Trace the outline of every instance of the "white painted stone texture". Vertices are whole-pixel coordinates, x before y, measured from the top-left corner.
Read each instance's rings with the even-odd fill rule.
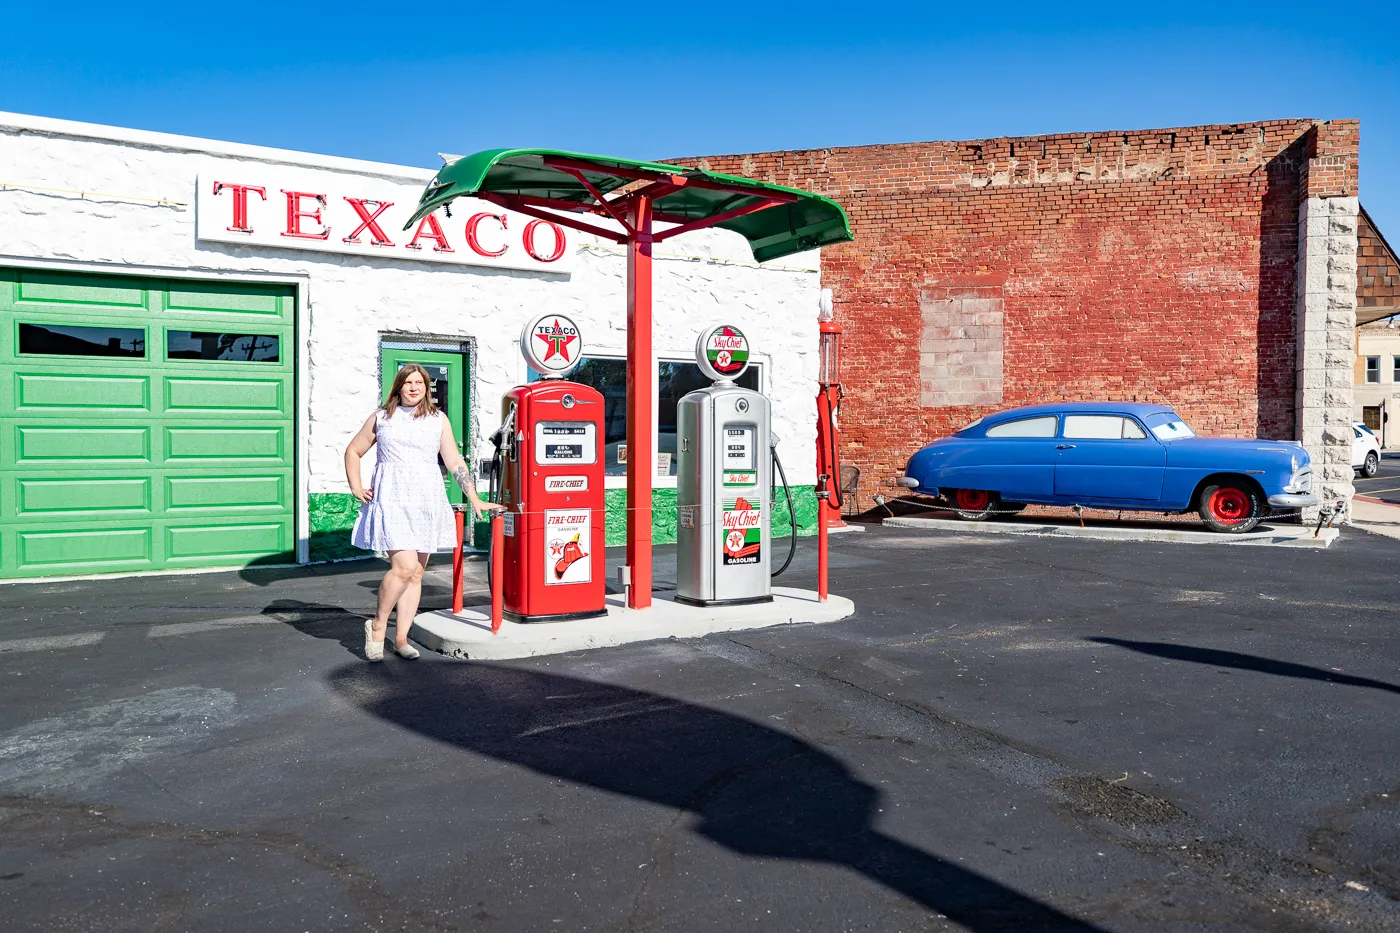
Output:
[[[1311,198],[1300,205],[1296,332],[1297,346],[1296,395],[1297,436],[1312,457],[1315,492],[1323,505],[1350,499],[1355,493],[1351,463],[1355,317],[1356,308],[1358,199],[1353,197]],[[1316,510],[1310,510],[1303,515],[1306,521],[1316,518]]]
[[[94,272],[173,276],[214,274],[232,281],[293,280],[302,286],[309,329],[307,358],[298,362],[299,378],[309,380],[309,412],[298,412],[311,492],[346,492],[341,460],[346,443],[381,399],[377,375],[380,333],[431,334],[476,341],[473,451],[479,454],[498,419],[499,397],[527,376],[516,342],[525,319],[553,309],[571,316],[584,331],[589,354],[625,356],[625,261],[619,246],[569,231],[576,259],[572,274],[562,275],[197,242],[193,204],[196,179],[213,162],[276,166],[324,180],[331,190],[352,192],[360,181],[421,186],[434,174],[429,170],[0,113],[0,264],[54,263]],[[708,323],[730,322],[744,329],[764,370],[782,455],[793,484],[813,484],[819,267],[816,252],[758,266],[742,237],[722,230],[680,236],[656,249],[654,346],[658,359],[691,360],[697,332]]]

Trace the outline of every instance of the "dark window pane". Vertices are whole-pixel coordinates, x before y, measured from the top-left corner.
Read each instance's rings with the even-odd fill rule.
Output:
[[[671,455],[669,475],[677,475],[677,406],[680,399],[691,392],[711,385],[713,381],[706,377],[695,362],[660,362],[658,368],[658,453]],[[760,381],[758,365],[751,365],[733,382],[742,387],[758,391]]]
[[[277,336],[171,330],[167,332],[167,359],[211,360],[251,362],[279,362],[280,341]]]
[[[141,329],[55,325],[44,325],[21,323],[19,327],[19,352],[23,354],[37,354],[79,356],[145,358],[145,331]]]
[[[609,475],[624,475],[626,471],[626,360],[586,358],[567,378],[571,381],[590,386],[600,392],[604,399],[604,417],[605,473]]]

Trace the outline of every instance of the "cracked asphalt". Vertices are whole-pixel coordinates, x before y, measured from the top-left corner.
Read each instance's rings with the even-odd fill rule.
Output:
[[[1400,928],[1400,584],[1400,542],[1350,530],[1328,551],[1010,538],[874,528],[833,538],[832,587],[858,604],[852,619],[510,662],[362,660],[360,623],[383,565],[360,561],[306,569],[0,586],[0,893],[7,930],[874,931],[1394,931]],[[812,585],[815,557],[807,540],[784,584]],[[425,606],[447,604],[446,569],[431,569]],[[671,574],[668,549],[658,549],[659,579]]]

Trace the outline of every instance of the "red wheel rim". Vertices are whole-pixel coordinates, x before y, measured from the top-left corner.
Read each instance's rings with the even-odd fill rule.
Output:
[[[1250,499],[1242,490],[1228,487],[1215,490],[1209,501],[1209,511],[1214,520],[1223,524],[1236,524],[1244,521],[1250,517],[1251,509]]]
[[[990,503],[990,495],[987,491],[981,490],[959,489],[956,494],[956,503],[959,508],[966,511],[984,511]]]

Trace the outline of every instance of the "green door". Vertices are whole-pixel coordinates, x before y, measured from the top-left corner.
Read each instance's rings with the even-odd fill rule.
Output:
[[[294,561],[294,290],[289,286],[258,286],[209,281],[191,282],[0,268],[0,577],[41,576]]]
[[[466,455],[465,412],[470,411],[464,355],[460,353],[385,348],[381,350],[382,395],[387,394],[399,369],[405,364],[416,363],[424,367],[433,379],[431,389],[435,403],[447,416],[460,452]],[[465,497],[456,483],[443,469],[445,487],[450,503],[465,502]]]

